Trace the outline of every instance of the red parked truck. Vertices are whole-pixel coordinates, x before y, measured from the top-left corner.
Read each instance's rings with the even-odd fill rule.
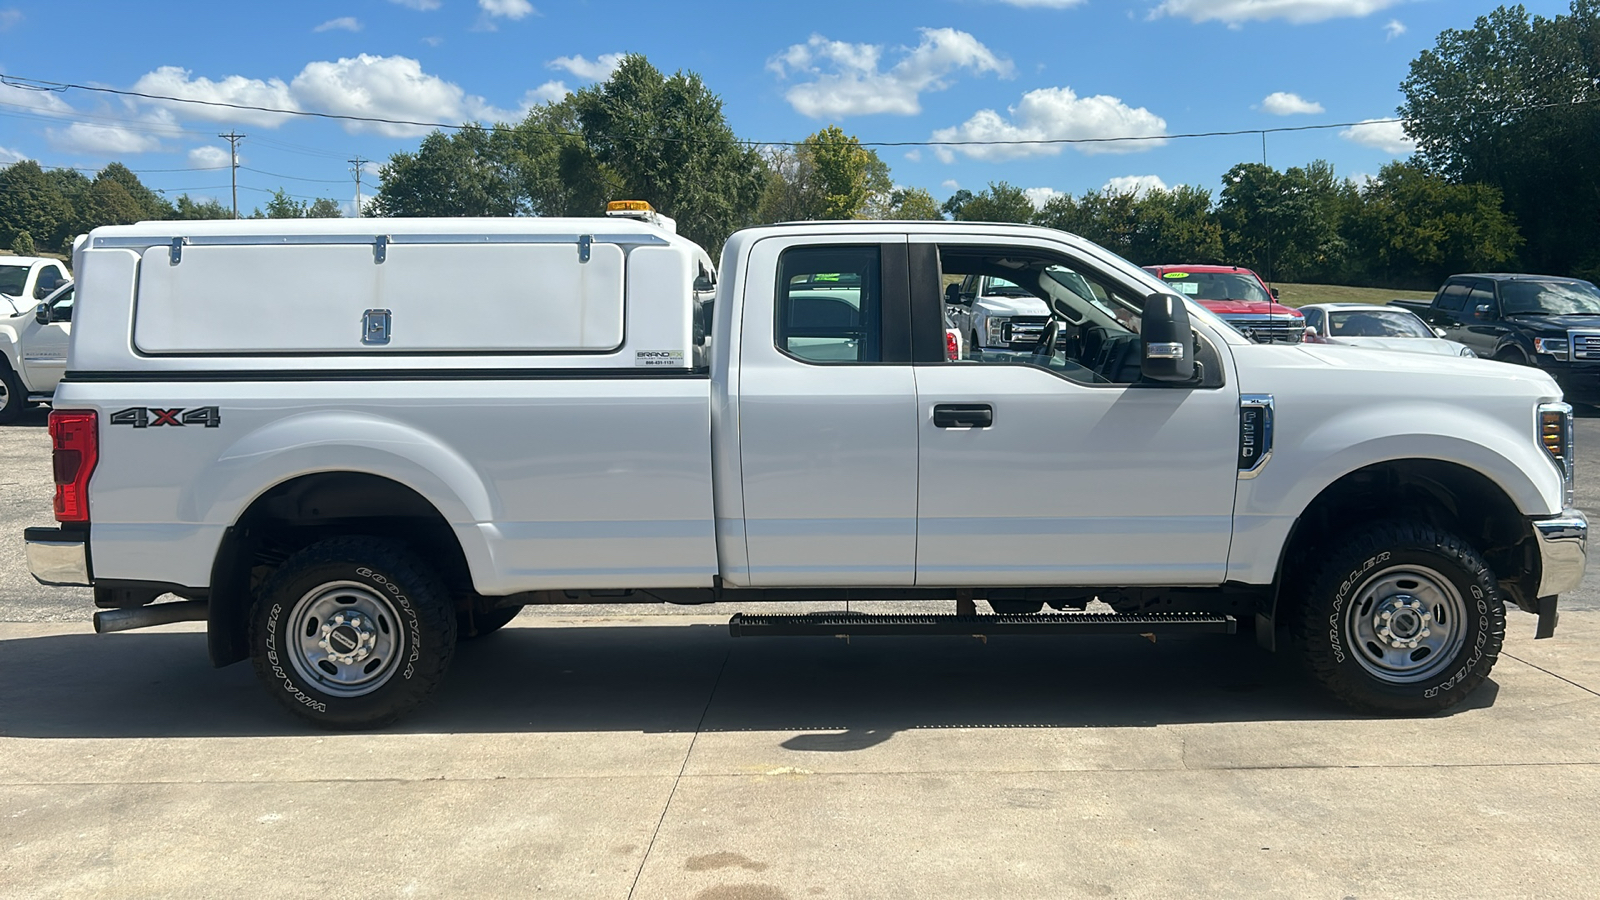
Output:
[[[1143,267],[1174,289],[1197,301],[1251,339],[1261,343],[1297,343],[1302,340],[1305,327],[1303,315],[1297,310],[1277,302],[1275,290],[1269,289],[1255,271],[1235,266],[1205,265],[1161,265]]]

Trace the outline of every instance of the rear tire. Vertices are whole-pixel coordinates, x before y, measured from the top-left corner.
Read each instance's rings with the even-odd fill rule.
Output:
[[[4,359],[0,357],[0,424],[8,424],[16,420],[28,406],[27,393],[18,376]]]
[[[322,727],[338,729],[374,728],[389,724],[419,705],[441,682],[453,655],[456,638],[456,615],[448,593],[436,575],[401,543],[371,537],[345,537],[320,541],[292,555],[262,585],[251,610],[249,643],[255,671],[270,693],[291,712]]]
[[[1460,702],[1487,678],[1501,650],[1505,631],[1505,608],[1493,574],[1476,550],[1459,537],[1418,521],[1382,522],[1360,530],[1325,555],[1323,565],[1311,578],[1293,631],[1310,676],[1339,700],[1361,711],[1390,715],[1412,715],[1442,711]]]

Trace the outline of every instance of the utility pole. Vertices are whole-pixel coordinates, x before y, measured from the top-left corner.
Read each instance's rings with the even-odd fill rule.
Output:
[[[355,217],[362,217],[362,184],[363,166],[366,160],[358,156],[347,161],[352,164],[352,169],[356,185]]]
[[[228,140],[230,144],[233,219],[238,219],[237,186],[237,173],[239,166],[239,159],[237,150],[238,142],[243,139],[246,135],[234,133],[230,131],[230,133],[217,135],[221,138]]]

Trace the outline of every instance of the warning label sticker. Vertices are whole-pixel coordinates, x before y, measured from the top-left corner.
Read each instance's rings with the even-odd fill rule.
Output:
[[[684,354],[680,351],[647,351],[641,350],[636,352],[635,367],[681,367],[684,363]]]

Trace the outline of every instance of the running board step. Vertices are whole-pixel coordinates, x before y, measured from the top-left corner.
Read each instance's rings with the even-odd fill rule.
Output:
[[[1197,633],[1235,634],[1238,628],[1234,617],[1227,615],[1183,613],[1157,613],[1136,615],[1079,613],[1075,614],[915,615],[881,615],[842,613],[821,613],[798,615],[748,615],[737,612],[728,622],[732,637],[779,636],[916,635],[1003,635]]]

